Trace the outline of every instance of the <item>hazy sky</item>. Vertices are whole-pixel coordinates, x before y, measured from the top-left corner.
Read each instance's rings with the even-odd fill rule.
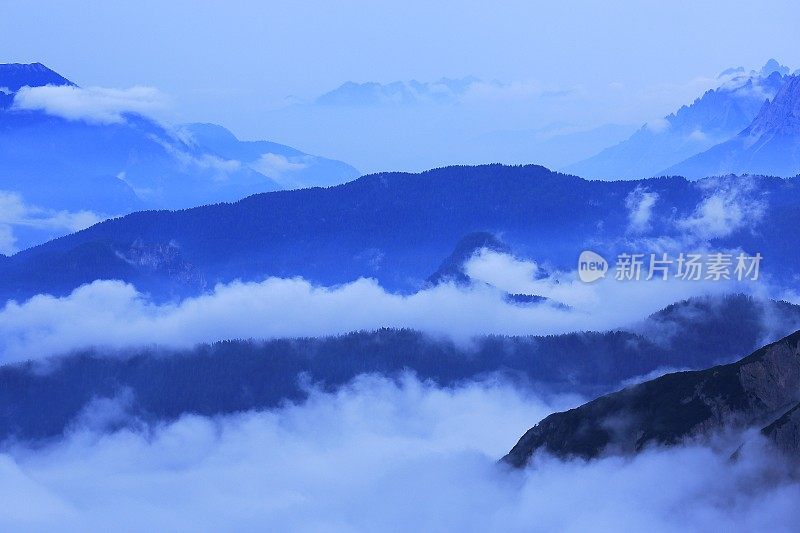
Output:
[[[217,121],[245,136],[304,143],[324,152],[325,144],[269,122],[289,119],[273,118],[268,111],[285,106],[291,99],[308,100],[347,81],[431,80],[472,75],[488,80],[533,83],[588,92],[613,87],[622,97],[580,109],[587,123],[637,123],[662,115],[705,86],[696,80],[712,78],[729,65],[756,68],[772,56],[795,69],[800,67],[800,8],[795,1],[733,2],[684,1],[442,2],[407,0],[402,2],[346,1],[231,1],[223,2],[139,0],[135,2],[0,0],[0,54],[3,62],[42,62],[82,85],[112,87],[153,86],[165,92],[172,101],[170,112],[177,121]]]

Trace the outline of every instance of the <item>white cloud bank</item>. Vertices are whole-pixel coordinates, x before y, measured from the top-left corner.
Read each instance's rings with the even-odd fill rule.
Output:
[[[550,405],[501,383],[474,383],[452,389],[440,389],[408,377],[399,384],[378,377],[362,377],[335,394],[313,393],[307,402],[270,411],[209,419],[190,415],[151,431],[122,430],[109,435],[82,426],[63,441],[33,450],[17,444],[0,453],[0,528],[11,531],[105,531],[111,522],[123,530],[286,531],[644,531],[665,532],[702,531],[792,531],[800,520],[800,487],[786,478],[782,465],[767,458],[756,443],[745,449],[740,461],[731,463],[727,449],[718,453],[702,446],[649,451],[635,458],[566,463],[543,457],[528,471],[511,471],[495,464],[526,429],[553,409],[569,408],[576,399],[561,399]]]
[[[536,280],[526,276],[535,267],[507,256],[487,252],[474,258],[467,266],[469,274],[494,286],[479,284],[466,289],[447,284],[406,296],[386,292],[375,280],[362,279],[336,287],[317,287],[302,279],[270,278],[261,282],[238,282],[217,286],[213,292],[174,303],[156,304],[132,286],[118,281],[99,281],[80,287],[64,298],[38,295],[23,303],[9,302],[0,311],[0,363],[42,357],[93,346],[120,348],[156,344],[167,347],[190,347],[198,343],[237,338],[268,338],[329,335],[384,327],[411,328],[435,335],[445,335],[464,342],[479,334],[529,335],[607,329],[629,325],[673,302],[696,295],[749,290],[754,288],[725,282],[640,281],[626,283],[608,279],[589,285],[579,282],[574,272]],[[567,305],[569,309],[548,302],[531,305],[518,305],[504,301],[505,291],[541,295]]]
[[[91,123],[109,124],[125,122],[124,113],[150,114],[162,110],[166,105],[166,96],[155,88],[139,86],[126,89],[119,89],[95,87],[83,88],[72,86],[42,86],[38,87],[22,87],[14,97],[13,108],[23,110],[37,110],[70,120],[81,120]]]

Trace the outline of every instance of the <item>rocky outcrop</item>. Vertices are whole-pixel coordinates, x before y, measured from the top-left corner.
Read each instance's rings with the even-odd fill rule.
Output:
[[[763,107],[750,126],[743,134],[749,135],[754,143],[765,136],[800,136],[800,76],[789,76],[773,100],[765,103]]]
[[[207,284],[203,274],[192,264],[184,259],[179,245],[173,241],[166,243],[146,243],[138,239],[123,253],[118,253],[118,257],[138,270],[148,275],[159,274],[170,281],[190,287],[202,290],[206,288]]]
[[[517,467],[525,466],[533,454],[542,451],[564,458],[575,457],[590,459],[605,454],[635,453],[650,445],[673,445],[689,439],[702,439],[719,430],[766,426],[763,431],[784,450],[797,453],[800,416],[797,405],[800,400],[800,331],[764,347],[738,362],[701,371],[674,373],[597,399],[575,409],[551,415],[526,432],[505,458],[505,462]]]
[[[762,430],[762,434],[769,438],[775,445],[779,449],[787,455],[796,458],[800,458],[800,404],[797,404],[774,422]]]

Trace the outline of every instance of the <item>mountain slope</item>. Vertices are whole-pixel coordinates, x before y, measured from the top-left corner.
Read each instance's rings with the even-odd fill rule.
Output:
[[[677,174],[692,178],[696,177],[734,173],[748,173],[789,177],[800,174],[800,76],[789,76],[771,102],[766,102],[750,125],[734,138],[665,170],[665,174]]]
[[[753,353],[738,362],[701,371],[675,373],[599,398],[576,409],[551,415],[526,432],[503,460],[516,467],[525,466],[536,452],[546,452],[562,457],[594,458],[602,454],[634,453],[652,445],[674,445],[686,439],[706,437],[715,431],[766,425],[764,433],[777,436],[784,427],[788,433],[796,419],[793,409],[800,399],[800,330]]]
[[[240,199],[249,195],[284,188],[272,176],[290,186],[338,183],[356,176],[358,172],[343,163],[320,158],[274,143],[242,143],[223,128],[211,125],[194,129],[202,142],[139,113],[122,109],[110,119],[99,119],[90,113],[95,107],[126,99],[117,92],[106,98],[106,89],[83,89],[40,64],[29,65],[0,65],[0,198],[13,194],[20,210],[36,214],[36,220],[6,224],[5,230],[13,233],[16,240],[12,249],[23,249],[89,225],[81,224],[65,225],[62,221],[83,213],[91,221],[144,209],[163,208],[178,209]],[[46,104],[54,101],[74,110],[85,110],[86,116],[74,116],[61,111],[62,107]],[[35,106],[27,99],[36,93]],[[27,97],[18,100],[23,89]]]
[[[597,184],[553,173],[541,167],[455,167],[418,174],[391,173],[363,177],[351,183],[331,188],[284,191],[251,197],[233,204],[222,204],[175,212],[141,212],[107,222],[12,256],[0,273],[0,297],[25,297],[42,291],[64,294],[79,285],[99,278],[128,280],[155,295],[196,293],[198,289],[159,275],[126,259],[134,243],[157,250],[174,244],[187,262],[193,264],[210,284],[237,279],[259,279],[269,275],[285,277],[300,276],[322,285],[333,285],[364,277],[376,277],[384,287],[394,290],[416,291],[466,233],[484,231],[504,235],[504,240],[522,253],[545,253],[571,266],[585,238],[596,234],[599,219],[608,231],[628,224],[623,204],[631,184]],[[701,195],[689,183],[677,179],[668,186],[695,200]]]
[[[280,188],[263,175],[212,153],[205,152],[185,143],[167,128],[140,114],[123,112],[124,120],[107,122],[76,118],[66,118],[53,111],[26,108],[13,103],[0,109],[0,189],[18,192],[27,200],[41,207],[74,211],[89,209],[103,213],[119,214],[103,208],[102,198],[87,205],[80,201],[84,193],[92,194],[96,181],[115,179],[124,183],[135,192],[142,206],[180,208],[217,201],[234,200],[251,193],[273,190]],[[38,65],[18,65],[0,70],[0,86],[12,86],[18,92],[22,84],[32,91],[54,83],[73,92],[58,93],[61,98],[75,98],[79,94],[91,105],[91,93],[79,93],[81,89],[45,67]],[[57,190],[70,189],[77,192],[68,198],[47,192],[53,187]],[[29,189],[28,184],[34,184],[36,189]]]
[[[694,183],[678,177],[629,182],[591,182],[538,167],[508,167],[492,165],[477,167],[450,167],[417,174],[388,173],[369,176],[332,188],[283,191],[253,196],[241,201],[174,212],[142,212],[114,219],[15,255],[0,266],[0,298],[24,298],[43,291],[63,295],[81,284],[100,279],[129,280],[158,299],[199,292],[203,287],[152,269],[153,261],[140,264],[135,258],[144,248],[156,256],[176,254],[210,286],[235,279],[252,280],[268,276],[301,277],[328,286],[373,276],[388,290],[416,291],[466,234],[483,231],[498,235],[520,256],[560,269],[573,270],[579,252],[591,245],[609,257],[630,245],[626,243],[630,221],[630,198],[639,189],[658,195],[647,231],[640,236],[684,238],[687,231],[709,230],[695,223],[698,210],[708,198],[721,199],[744,216],[735,226],[725,222],[720,234],[701,235],[714,246],[758,251],[770,259],[769,270],[774,279],[791,281],[800,250],[784,237],[800,222],[800,190],[795,181],[772,178],[732,178]],[[693,225],[675,223],[684,218]]]
[[[667,116],[661,121],[643,126],[627,140],[606,149],[594,156],[581,162],[567,166],[564,170],[587,178],[618,179],[642,178],[657,175],[672,175],[661,171],[694,155],[702,152],[733,137],[746,128],[758,113],[765,100],[772,98],[783,84],[786,69],[771,60],[761,71],[735,77],[716,89],[710,90],[692,103]]]

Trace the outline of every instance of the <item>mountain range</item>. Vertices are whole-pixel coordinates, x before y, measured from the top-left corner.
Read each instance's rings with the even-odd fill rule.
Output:
[[[733,173],[746,173],[785,176],[800,175],[800,76],[795,75],[787,77],[772,100],[764,103],[760,111],[749,126],[733,138],[666,170],[665,173],[680,175],[692,178]]]
[[[770,129],[776,122],[764,118],[765,102],[780,96],[781,100],[790,100],[787,94],[797,90],[788,69],[771,59],[761,70],[747,73],[737,68],[720,74],[724,81],[718,88],[708,91],[694,102],[663,118],[643,126],[629,138],[585,160],[565,167],[564,171],[588,178],[611,179],[626,179],[665,175],[679,175],[695,178],[733,173],[765,174],[789,177],[800,173],[800,167],[790,158],[769,159],[780,152],[771,152],[760,159],[753,155],[748,156],[742,143],[732,145],[728,144],[732,139],[743,136],[751,137],[751,133],[744,134],[760,123],[761,127],[755,128],[760,137],[771,137]],[[771,114],[791,113],[791,106],[782,103],[772,107]],[[782,141],[789,144],[798,142],[796,133],[783,132]],[[757,145],[752,151],[758,151]]]
[[[200,293],[220,282],[301,276],[316,284],[331,286],[365,277],[376,278],[386,290],[415,293],[453,251],[460,239],[474,232],[497,234],[518,255],[554,270],[573,271],[580,251],[590,248],[607,257],[635,248],[645,253],[653,243],[674,242],[674,246],[744,250],[765,257],[764,272],[792,288],[799,251],[786,237],[800,222],[796,207],[800,194],[796,179],[741,177],[692,181],[677,177],[615,182],[588,181],[535,166],[517,167],[490,165],[477,167],[448,167],[418,174],[388,173],[366,176],[336,187],[273,192],[255,195],[235,203],[206,206],[180,211],[140,212],[111,220],[19,253],[0,263],[0,298],[24,299],[38,293],[65,294],[80,285],[98,279],[118,279],[130,282],[157,299]]]
[[[443,78],[434,82],[421,82],[416,80],[404,81],[397,81],[386,84],[371,82],[358,83],[350,81],[344,83],[335,89],[321,95],[315,99],[315,104],[326,105],[360,106],[381,105],[410,105],[414,104],[454,102],[477,84],[486,83],[475,77],[469,76],[459,79]]]
[[[89,226],[104,219],[146,209],[180,209],[222,202],[233,202],[254,193],[314,186],[333,186],[357,177],[358,172],[345,163],[306,154],[287,146],[265,141],[241,141],[227,129],[214,124],[189,124],[178,127],[166,126],[136,111],[121,112],[117,118],[99,120],[65,115],[64,109],[47,105],[47,97],[58,103],[71,102],[82,110],[92,98],[119,99],[119,94],[94,94],[38,63],[0,65],[0,245],[0,253],[6,255]],[[658,123],[642,127],[631,138],[570,169],[586,177],[626,178],[656,174],[683,175],[692,179],[729,173],[792,176],[799,172],[797,105],[800,82],[773,59],[756,73],[735,69],[721,74],[722,85]],[[430,83],[348,84],[325,96],[334,107],[366,94],[395,101],[465,94],[481,80],[468,78]],[[610,130],[547,137],[555,143],[546,151],[562,153],[564,145],[597,146],[605,137],[621,134],[616,126]],[[448,237],[447,245],[436,249],[442,255],[469,231],[502,231],[504,224],[480,224]],[[402,274],[407,281],[393,280],[393,286],[413,285],[431,273],[430,264]],[[353,253],[361,258],[386,252],[380,242]],[[492,142],[520,152],[502,136]],[[31,101],[30,96],[36,89],[49,91]],[[483,157],[480,147],[486,143],[476,141],[474,153]],[[140,235],[147,246],[155,245],[146,234]],[[216,272],[203,273],[207,280],[217,279]],[[582,134],[582,142],[568,140]],[[292,274],[293,266],[279,270]],[[359,275],[371,273],[359,267]],[[192,260],[197,269],[205,266]],[[520,131],[510,137],[519,140]]]
[[[14,251],[70,232],[109,216],[117,216],[144,209],[161,208],[175,209],[225,201],[234,201],[254,193],[301,186],[328,185],[353,179],[359,172],[344,163],[306,154],[292,148],[274,143],[240,141],[221,126],[191,125],[179,128],[164,125],[135,110],[125,110],[125,93],[93,88],[83,89],[39,63],[0,65],[0,198],[15,205],[16,217],[0,213],[0,226],[13,233],[13,242],[0,247],[0,252]]]
[[[667,480],[677,463],[632,461],[637,454],[692,443],[739,462],[755,440],[800,461],[800,307],[797,303],[800,208],[800,77],[772,60],[760,72],[725,71],[719,88],[575,167],[595,180],[534,165],[446,166],[418,173],[384,172],[359,176],[354,167],[269,141],[245,141],[216,123],[165,125],[149,115],[151,89],[112,90],[81,87],[41,64],[0,66],[0,448],[0,467],[23,498],[44,493],[69,514],[85,505],[87,478],[126,502],[136,500],[135,485],[157,485],[159,499],[202,478],[191,469],[197,463],[219,484],[242,485],[250,498],[238,510],[267,502],[282,515],[321,494],[324,524],[331,494],[262,467],[278,497],[261,498],[261,486],[235,476],[273,458],[301,457],[303,483],[319,477],[319,465],[335,462],[351,465],[387,463],[379,482],[402,477],[440,489],[427,471],[443,463],[449,474],[442,486],[468,486],[470,503],[490,497],[516,516],[511,528],[555,523],[536,507],[528,515],[508,505],[537,483],[548,496],[576,486],[570,470],[641,490],[641,467],[652,471],[648,479]],[[445,102],[452,112],[481,80],[466,78],[432,83],[346,84],[316,100],[314,109],[380,108],[401,115]],[[685,253],[734,258],[741,252],[762,259],[757,284],[725,277],[686,281],[613,281],[614,259],[670,255],[681,270]],[[728,482],[735,490],[711,490],[710,505],[744,506],[782,463],[775,453],[765,463],[724,478],[725,464],[697,469],[718,488]],[[359,475],[347,513],[371,516],[360,508],[369,479]],[[62,489],[75,461],[81,464],[78,498]],[[613,126],[584,133],[585,147],[622,131]],[[797,485],[768,487],[792,504]],[[696,498],[696,478],[686,478],[675,490]],[[597,523],[619,525],[617,502]],[[579,261],[606,281],[585,279]],[[229,463],[253,447],[257,459]],[[405,523],[407,506],[400,505],[393,523]],[[756,507],[772,510],[773,492]],[[550,473],[535,471],[543,454]],[[339,470],[322,472],[338,486]],[[136,502],[131,515],[151,509]]]

